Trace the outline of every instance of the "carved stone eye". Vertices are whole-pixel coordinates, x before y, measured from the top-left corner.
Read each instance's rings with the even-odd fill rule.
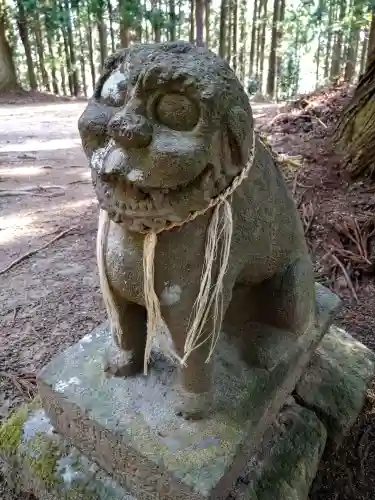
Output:
[[[198,106],[186,96],[178,93],[172,93],[161,96],[156,105],[156,117],[159,122],[171,129],[181,131],[188,131],[193,129],[196,125],[199,119],[200,112]]]

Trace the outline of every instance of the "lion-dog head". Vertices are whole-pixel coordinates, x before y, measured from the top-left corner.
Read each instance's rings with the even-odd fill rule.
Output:
[[[171,42],[155,44],[140,44],[119,51],[108,58],[87,107],[79,120],[79,129],[84,149],[90,163],[93,183],[100,206],[114,222],[123,224],[131,231],[159,230],[172,223],[184,221],[191,212],[203,210],[211,199],[222,192],[247,163],[253,140],[253,119],[247,95],[227,63],[208,50],[185,42]]]

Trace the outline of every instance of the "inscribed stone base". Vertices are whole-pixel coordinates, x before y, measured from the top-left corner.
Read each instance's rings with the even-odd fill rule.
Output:
[[[174,387],[176,371],[164,358],[156,356],[148,376],[123,379],[106,376],[103,370],[104,353],[114,347],[106,327],[100,327],[54,359],[39,373],[38,382],[43,405],[57,431],[66,437],[90,459],[97,463],[139,500],[190,500],[225,499],[247,461],[256,451],[265,432],[294,388],[339,304],[337,297],[322,287],[317,297],[319,317],[316,328],[298,339],[279,359],[273,370],[250,367],[238,358],[237,351],[223,340],[217,354],[216,371],[216,404],[214,413],[207,419],[196,422],[186,421],[174,414],[173,410],[178,394]]]
[[[60,436],[54,432],[50,421],[38,401],[27,407],[21,407],[0,429],[0,469],[9,484],[18,493],[32,492],[39,500],[138,500],[119,485],[94,463],[89,460]],[[226,500],[306,500],[311,482],[315,474],[324,447],[326,432],[324,427],[314,413],[297,405],[292,400],[279,414],[271,427],[267,430],[260,448],[241,475],[234,490],[229,495]]]

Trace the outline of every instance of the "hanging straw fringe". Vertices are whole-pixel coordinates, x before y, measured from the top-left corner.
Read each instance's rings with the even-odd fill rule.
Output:
[[[210,360],[219,337],[219,330],[221,326],[223,314],[223,282],[228,266],[233,228],[231,204],[224,198],[215,208],[208,230],[203,270],[199,293],[193,307],[193,320],[187,334],[184,348],[185,354],[183,360],[184,364],[192,351],[198,348],[211,337],[211,344],[209,353],[206,363]],[[210,297],[210,291],[212,287],[212,273],[213,265],[216,260],[219,246],[222,239],[218,276]],[[212,306],[213,304],[213,311],[212,320],[213,322],[211,334],[203,340],[200,340],[204,333],[204,328],[208,318]],[[224,213],[220,214],[222,208]]]
[[[105,258],[107,247],[109,224],[109,218],[108,213],[104,210],[100,210],[98,228],[96,252],[97,250],[97,260],[99,275],[100,287],[108,317],[112,336],[116,338],[120,341],[121,331],[120,318],[117,304],[115,302],[113,293],[110,287],[106,270]]]
[[[163,352],[184,365],[192,352],[210,339],[211,343],[206,363],[210,361],[219,338],[223,315],[223,282],[228,266],[233,229],[232,209],[228,199],[247,176],[254,162],[255,138],[254,133],[252,149],[246,166],[221,195],[211,200],[206,209],[192,213],[184,222],[171,225],[167,229],[184,224],[194,219],[208,210],[214,208],[208,229],[205,250],[205,256],[199,292],[193,307],[190,324],[184,347],[184,354],[182,359],[166,341],[166,327],[162,318],[159,301],[154,288],[154,263],[155,249],[157,242],[157,235],[154,231],[147,233],[144,242],[144,255],[143,259],[144,279],[144,293],[148,319],[147,324],[147,337],[144,361],[144,373],[147,374],[147,368],[150,358],[153,340],[157,338],[161,343],[160,347]],[[213,265],[217,258],[219,246],[221,247],[218,276],[212,291],[212,275]],[[202,339],[204,331],[211,309],[212,309],[212,329],[210,334]]]

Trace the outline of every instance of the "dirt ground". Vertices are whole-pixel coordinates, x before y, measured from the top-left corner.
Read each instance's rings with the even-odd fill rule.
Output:
[[[0,100],[0,395],[0,424],[12,409],[34,391],[34,373],[55,354],[74,342],[104,320],[104,308],[100,297],[95,258],[97,211],[86,160],[81,150],[76,121],[86,104],[77,101],[15,96],[10,100]],[[375,203],[374,194],[362,192],[367,186],[359,185],[351,189],[342,173],[340,160],[334,155],[327,140],[336,118],[323,110],[311,117],[305,108],[289,113],[274,104],[252,104],[257,128],[264,132],[277,152],[303,156],[303,165],[289,175],[290,184],[304,219],[306,231],[316,262],[317,279],[334,289],[344,299],[344,308],[337,321],[370,347],[375,347],[375,312],[372,303],[375,291],[371,265],[363,272],[361,266],[350,274],[351,291],[340,268],[327,262],[327,252],[338,239],[336,224],[344,215],[370,213]],[[371,451],[371,439],[375,439],[375,425],[370,417],[374,412],[371,398],[353,432],[340,451],[327,452],[322,469],[314,485],[311,500],[375,499],[375,480],[365,473],[375,469],[375,460]],[[17,499],[5,485],[0,476],[0,497],[5,500]],[[7,270],[15,260],[35,250],[39,250]],[[364,260],[371,261],[371,255],[365,255]]]

